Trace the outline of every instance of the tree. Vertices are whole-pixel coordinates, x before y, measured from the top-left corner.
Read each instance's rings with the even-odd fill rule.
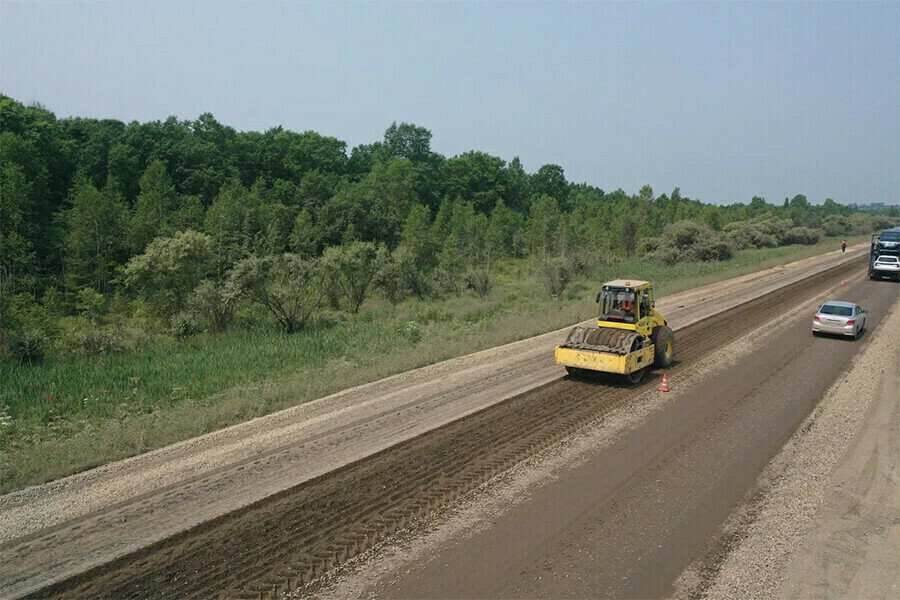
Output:
[[[213,242],[207,235],[190,230],[177,233],[171,237],[158,238],[152,241],[141,255],[136,256],[129,260],[125,270],[126,283],[141,294],[160,315],[170,316],[184,309],[188,296],[212,270]]]
[[[430,212],[428,208],[417,203],[412,208],[406,221],[400,237],[400,245],[408,249],[411,253],[417,267],[424,270],[433,265],[434,253],[434,242],[430,225]]]
[[[378,262],[378,250],[374,243],[357,241],[347,245],[327,248],[322,259],[322,265],[325,276],[337,287],[343,297],[347,302],[351,311],[356,314],[368,294],[377,270]]]
[[[441,177],[444,196],[454,199],[460,199],[473,203],[476,211],[487,213],[506,192],[507,174],[504,160],[485,153],[472,151],[447,160],[441,168]]]
[[[159,236],[171,235],[171,220],[179,204],[179,197],[167,173],[165,164],[161,161],[155,160],[148,166],[140,180],[140,193],[137,198],[134,214],[131,218],[130,239],[132,249],[136,252],[141,252],[152,239]]]
[[[404,158],[414,162],[426,161],[431,153],[430,144],[432,134],[428,129],[404,122],[399,125],[395,121],[384,133],[384,147],[389,155],[393,158]]]
[[[531,191],[536,196],[544,195],[554,199],[560,207],[567,208],[568,187],[563,168],[558,165],[552,164],[548,164],[541,167],[531,178]]]
[[[544,195],[539,198],[531,205],[528,223],[529,235],[533,254],[539,252],[540,257],[544,258],[553,250],[555,238],[559,225],[560,213],[557,201],[552,197]]]
[[[230,274],[227,286],[228,293],[236,298],[243,298],[266,309],[276,320],[285,333],[293,333],[305,327],[314,313],[320,305],[323,297],[321,273],[316,261],[304,259],[294,254],[286,254],[276,257],[249,257],[238,262]]]
[[[633,257],[637,243],[637,234],[640,223],[636,216],[629,214],[622,217],[621,231],[622,247],[627,257]]]
[[[70,287],[76,288],[89,286],[101,293],[107,293],[111,288],[116,266],[123,263],[126,254],[126,241],[122,233],[127,230],[127,211],[113,180],[109,181],[101,193],[89,182],[82,180],[75,185],[69,197],[71,208],[63,213],[62,220],[66,228],[64,240],[66,262]]]
[[[319,246],[318,232],[315,227],[310,213],[308,209],[303,208],[294,220],[293,228],[290,235],[289,244],[291,251],[303,257],[311,257],[318,254]]]

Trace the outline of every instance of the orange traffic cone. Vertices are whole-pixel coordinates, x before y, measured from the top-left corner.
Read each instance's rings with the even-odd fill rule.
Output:
[[[845,280],[846,279],[842,279],[840,286],[842,286],[842,287],[846,285]]]
[[[667,392],[671,391],[668,383],[668,376],[667,372],[665,372],[663,378],[661,386],[659,387],[659,391]]]

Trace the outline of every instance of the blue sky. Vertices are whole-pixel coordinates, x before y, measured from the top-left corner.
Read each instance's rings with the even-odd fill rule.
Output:
[[[58,114],[145,121],[175,115],[186,120],[207,111],[238,130],[262,130],[277,125],[299,131],[310,129],[345,140],[349,146],[378,140],[392,121],[411,121],[433,131],[432,149],[449,156],[475,148],[509,159],[519,155],[529,172],[546,163],[561,164],[570,180],[632,192],[649,183],[658,194],[679,186],[685,195],[716,203],[745,202],[760,194],[773,203],[803,192],[813,201],[900,203],[900,3],[320,3],[154,2],[88,3],[14,2],[0,1],[0,91],[26,103],[37,100]]]

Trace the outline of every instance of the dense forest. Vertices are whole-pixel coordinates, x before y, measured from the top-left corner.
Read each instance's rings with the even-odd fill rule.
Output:
[[[227,330],[238,306],[253,306],[289,333],[305,327],[319,307],[354,312],[375,293],[393,302],[472,293],[484,297],[491,293],[493,265],[498,261],[524,258],[532,272],[546,280],[549,298],[558,293],[570,275],[592,263],[636,256],[667,262],[727,260],[735,250],[817,242],[820,235],[865,234],[897,222],[897,207],[877,216],[829,200],[814,206],[801,194],[774,204],[758,197],[726,205],[708,204],[682,195],[679,189],[657,196],[648,185],[632,195],[568,181],[561,165],[547,164],[528,174],[517,157],[509,161],[475,150],[448,158],[432,151],[430,131],[409,123],[391,123],[382,140],[348,149],[345,142],[310,131],[298,133],[277,127],[264,132],[238,132],[207,113],[192,121],[170,119],[145,123],[79,118],[58,119],[49,110],[0,97],[0,357],[39,360],[48,342],[59,336],[58,320],[73,315],[94,326],[116,317],[134,319],[183,337],[197,330]]]

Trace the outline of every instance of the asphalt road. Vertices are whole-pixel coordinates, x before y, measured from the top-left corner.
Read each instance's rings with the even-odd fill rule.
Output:
[[[751,490],[758,475],[866,342],[868,334],[858,341],[812,337],[810,330],[811,311],[786,308],[777,330],[736,364],[705,377],[681,379],[675,384],[683,387],[678,403],[664,407],[610,448],[606,448],[552,482],[535,490],[528,500],[516,505],[479,534],[424,551],[427,560],[401,565],[382,575],[366,592],[383,597],[411,598],[586,597],[637,598],[669,596],[678,575],[691,561],[720,552],[723,543],[717,528]],[[872,332],[899,297],[897,283],[871,282],[858,275],[844,287],[835,287],[830,299],[853,300],[870,310],[868,328]]]

